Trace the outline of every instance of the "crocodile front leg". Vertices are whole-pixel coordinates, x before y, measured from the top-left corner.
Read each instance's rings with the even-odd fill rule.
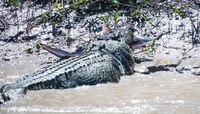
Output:
[[[118,82],[120,78],[123,74],[123,68],[119,62],[112,56],[108,54],[101,54],[103,53],[96,51],[98,52],[89,52],[83,55],[76,57],[74,57],[57,62],[50,66],[30,75],[25,76],[17,81],[10,84],[6,85],[1,89],[1,93],[0,104],[2,104],[8,101],[15,99],[19,96],[24,94],[29,90],[53,89],[60,89],[73,88],[77,86],[86,85],[94,85],[100,83],[114,82]]]

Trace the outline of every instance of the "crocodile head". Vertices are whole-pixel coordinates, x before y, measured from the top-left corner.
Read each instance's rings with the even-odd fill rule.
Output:
[[[130,24],[125,24],[127,25],[124,25],[120,27],[118,27],[118,28],[108,32],[104,32],[102,35],[96,36],[96,39],[99,40],[107,40],[105,41],[111,40],[123,42],[127,44],[133,49],[140,49],[144,47],[151,41],[148,37],[140,36],[134,36],[133,34],[135,30],[134,26]]]
[[[124,42],[128,44],[132,49],[140,49],[146,47],[147,44],[151,41],[148,37],[140,36],[134,36],[133,33],[135,30],[133,26],[131,25],[127,25],[120,28],[120,33],[119,33],[120,35],[119,40]]]

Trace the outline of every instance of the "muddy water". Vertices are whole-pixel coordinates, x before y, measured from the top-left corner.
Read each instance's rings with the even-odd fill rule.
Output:
[[[108,113],[110,114],[115,113],[122,113],[145,114],[154,114],[158,113],[165,114],[196,114],[200,113],[200,77],[192,75],[187,74],[181,75],[176,73],[170,72],[158,72],[149,75],[135,74],[131,76],[126,76],[122,77],[120,83],[115,84],[111,83],[107,84],[101,84],[94,86],[84,86],[73,89],[61,90],[47,90],[33,91],[29,92],[23,97],[11,103],[0,106],[0,114],[38,114],[61,113],[72,113],[76,114],[89,113],[93,114]],[[33,72],[38,69],[40,65],[35,63],[41,62],[41,59],[36,56],[35,57],[19,58],[18,60],[10,61],[0,61],[0,85],[10,82],[23,74]]]

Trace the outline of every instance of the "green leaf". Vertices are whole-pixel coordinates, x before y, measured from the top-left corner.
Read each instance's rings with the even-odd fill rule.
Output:
[[[140,13],[141,8],[140,10],[140,8],[136,8],[135,12],[138,13]]]
[[[33,48],[28,48],[24,50],[26,51],[25,52],[29,54],[32,54],[33,52]]]
[[[184,12],[179,8],[173,8],[173,11],[179,15],[181,17],[185,17],[186,13]]]
[[[119,5],[120,5],[118,0],[114,0],[112,1],[114,6],[119,7]]]
[[[134,16],[135,14],[136,13],[132,12],[131,11],[130,16]]]
[[[155,39],[151,41],[153,42],[150,43],[150,47],[149,45],[151,51],[155,51],[156,47]]]
[[[40,46],[39,44],[36,44],[35,48],[36,46],[36,52],[39,52],[41,47]]]
[[[107,15],[105,16],[102,17],[102,18],[105,24],[108,24],[109,18],[109,16]]]
[[[146,51],[149,51],[154,52],[156,49],[156,45],[155,41],[157,40],[153,39],[155,40],[152,40],[150,44],[145,48],[142,50]]]
[[[121,13],[117,12],[113,14],[114,21],[116,22],[118,19],[120,15],[120,14]]]
[[[142,17],[145,21],[149,20],[147,18],[147,15],[144,13],[142,13]]]
[[[17,7],[15,6],[18,6],[21,2],[21,0],[7,0],[5,2],[9,5]]]

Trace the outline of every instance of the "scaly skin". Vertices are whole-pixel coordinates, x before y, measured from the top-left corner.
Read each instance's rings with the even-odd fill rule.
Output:
[[[0,104],[3,104],[8,101],[13,100],[17,98],[17,96],[25,94],[28,90],[55,89],[61,89],[72,88],[83,85],[94,85],[100,83],[115,82],[119,82],[121,75],[128,75],[133,73],[134,61],[132,55],[131,56],[132,51],[129,47],[125,42],[110,40],[106,41],[105,40],[101,41],[96,41],[90,44],[86,52],[83,52],[80,56],[67,59],[61,60],[49,66],[42,69],[35,73],[25,76],[10,84],[3,86],[0,90],[1,94],[0,99]]]

